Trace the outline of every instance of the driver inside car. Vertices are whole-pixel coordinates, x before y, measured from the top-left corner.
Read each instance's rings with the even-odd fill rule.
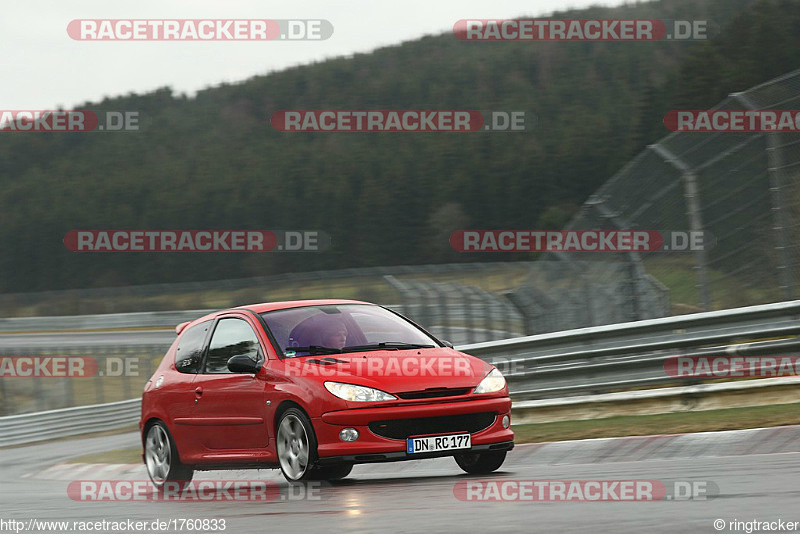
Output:
[[[341,321],[338,320],[327,323],[322,327],[321,340],[320,346],[328,347],[337,349],[341,349],[346,346],[347,336],[347,330],[345,324]]]

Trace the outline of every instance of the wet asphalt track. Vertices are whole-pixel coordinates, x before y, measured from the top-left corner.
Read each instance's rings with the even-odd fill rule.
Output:
[[[785,429],[736,433],[719,433],[673,438],[601,440],[518,447],[510,453],[501,471],[488,478],[514,480],[647,479],[670,483],[674,481],[707,481],[719,487],[720,495],[707,501],[617,502],[461,502],[453,494],[454,483],[476,478],[462,473],[450,458],[423,461],[357,466],[345,481],[322,488],[319,500],[277,500],[273,502],[149,503],[107,503],[75,502],[68,497],[66,489],[70,480],[147,479],[143,466],[124,475],[96,468],[50,476],[46,469],[77,455],[138,446],[136,434],[73,440],[0,450],[0,520],[144,520],[179,518],[225,518],[228,533],[283,532],[459,532],[715,532],[713,520],[800,520],[800,426]],[[62,347],[169,344],[175,336],[172,330],[62,334],[0,335],[0,348],[35,347]],[[276,470],[198,473],[196,479],[272,480],[279,484],[284,497],[289,487]]]
[[[335,485],[322,488],[320,500],[198,503],[174,502],[97,503],[72,501],[65,492],[70,479],[113,479],[119,475],[98,476],[96,471],[69,474],[61,480],[51,480],[42,470],[67,458],[104,450],[137,446],[137,434],[74,440],[0,450],[0,517],[4,519],[100,520],[190,518],[226,518],[229,533],[282,532],[462,532],[715,532],[713,520],[800,520],[800,426],[757,431],[714,433],[662,438],[631,438],[518,446],[509,456],[502,470],[489,478],[528,480],[639,479],[671,481],[710,481],[719,487],[720,495],[708,501],[617,502],[461,502],[453,496],[454,483],[476,478],[462,473],[450,458],[355,467],[349,478]],[[277,471],[202,472],[195,478],[275,480],[284,495],[289,489]],[[125,475],[129,479],[147,478],[142,466]]]

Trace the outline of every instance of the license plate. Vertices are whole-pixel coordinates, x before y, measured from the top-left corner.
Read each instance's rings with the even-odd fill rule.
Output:
[[[471,438],[470,434],[458,434],[454,435],[436,436],[407,438],[407,453],[410,454],[472,448],[471,447]]]

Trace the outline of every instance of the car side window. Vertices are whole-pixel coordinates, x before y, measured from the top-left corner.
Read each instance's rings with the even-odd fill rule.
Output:
[[[178,344],[175,355],[175,367],[179,372],[193,374],[198,373],[201,367],[202,361],[202,355],[204,343],[211,321],[207,321],[193,326],[184,331]]]
[[[219,321],[212,335],[206,360],[205,373],[213,374],[230,373],[227,366],[228,361],[232,356],[246,355],[254,361],[259,361],[261,353],[258,338],[249,323],[244,320],[236,318],[224,318]]]

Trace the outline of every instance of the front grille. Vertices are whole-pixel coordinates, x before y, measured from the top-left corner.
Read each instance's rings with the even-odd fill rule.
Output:
[[[371,431],[378,436],[394,439],[405,439],[411,436],[433,434],[456,433],[460,432],[475,433],[487,428],[494,422],[496,415],[492,412],[478,413],[448,416],[380,421],[373,422],[368,425]]]
[[[470,388],[447,388],[443,389],[438,389],[417,391],[405,392],[396,394],[399,398],[407,400],[420,399],[435,398],[465,395],[470,391]]]

